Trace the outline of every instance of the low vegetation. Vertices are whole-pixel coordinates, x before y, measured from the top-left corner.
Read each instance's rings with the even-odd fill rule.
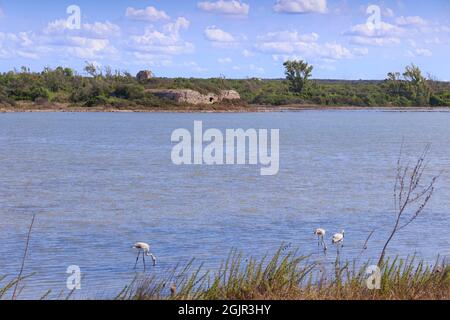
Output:
[[[371,281],[367,272],[369,266],[373,265],[371,261],[364,263],[351,262],[340,263],[337,257],[335,264],[324,265],[317,261],[311,261],[311,257],[299,255],[296,251],[286,252],[283,245],[271,258],[265,257],[259,260],[245,257],[234,250],[225,263],[216,271],[206,271],[201,267],[194,267],[194,261],[168,272],[165,277],[149,276],[143,279],[136,279],[116,295],[115,300],[296,300],[450,300],[450,266],[439,260],[432,266],[417,260],[413,257],[406,259],[386,259],[380,269],[379,289],[375,288],[377,281]],[[0,288],[0,299],[20,298],[21,290],[13,293],[15,287],[32,275],[9,281]],[[34,299],[47,299],[53,297],[50,289]],[[60,294],[58,299],[70,299],[74,291],[67,294]],[[5,279],[0,277],[0,284]],[[368,287],[368,281],[372,286]]]
[[[88,108],[98,106],[105,106],[120,109],[156,109],[161,108],[168,109],[180,107],[175,102],[158,97],[145,89],[190,89],[205,93],[232,89],[239,92],[242,99],[239,105],[284,105],[303,104],[329,106],[349,106],[372,107],[390,106],[411,107],[450,106],[450,83],[437,81],[430,76],[424,77],[420,69],[413,65],[407,67],[403,73],[395,72],[389,73],[385,81],[370,81],[310,80],[314,68],[304,61],[289,61],[284,64],[286,71],[286,79],[275,79],[269,80],[253,78],[249,79],[233,79],[217,78],[205,79],[183,78],[155,78],[139,81],[127,72],[113,71],[109,68],[100,69],[91,64],[87,64],[83,75],[77,74],[73,69],[60,67],[54,69],[46,68],[41,72],[31,72],[27,67],[0,74],[0,105],[14,107],[26,101],[39,106],[49,106],[61,104],[69,107]]]
[[[247,259],[234,250],[227,260],[216,273],[204,272],[201,268],[194,268],[192,262],[178,270],[173,270],[164,280],[155,276],[135,281],[118,295],[117,300],[159,300],[163,299],[186,300],[350,300],[418,300],[422,299],[443,300],[450,300],[450,267],[438,262],[433,268],[412,258],[406,259],[387,259],[380,269],[379,289],[376,288],[377,280],[372,282],[366,272],[372,263],[368,262],[357,267],[355,263],[340,263],[338,258],[333,266],[325,266],[317,262],[311,262],[309,257],[299,255],[295,252],[284,252],[282,247],[270,259],[264,258],[260,260]]]

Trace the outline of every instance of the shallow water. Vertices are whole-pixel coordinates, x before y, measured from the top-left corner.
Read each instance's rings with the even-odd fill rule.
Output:
[[[19,270],[27,229],[33,213],[38,214],[32,235],[25,273],[37,272],[34,276],[26,280],[20,298],[38,298],[50,288],[52,298],[67,294],[66,283],[68,265],[79,265],[83,274],[82,289],[74,293],[77,298],[112,297],[136,275],[133,269],[135,254],[130,246],[137,241],[150,242],[159,260],[159,265],[148,272],[162,273],[179,263],[187,262],[194,257],[208,268],[217,268],[233,247],[258,257],[272,252],[284,242],[327,263],[334,261],[336,251],[331,247],[326,257],[319,252],[313,230],[317,227],[328,229],[327,242],[332,233],[345,229],[346,237],[342,254],[345,259],[353,259],[358,256],[370,231],[376,230],[362,259],[376,258],[393,222],[393,187],[395,167],[402,139],[406,142],[404,154],[414,159],[427,143],[431,143],[429,173],[443,172],[431,203],[422,217],[396,237],[389,248],[389,254],[405,256],[414,253],[432,263],[438,255],[450,256],[450,194],[448,169],[450,164],[450,112],[305,111],[296,113],[228,114],[34,113],[0,114],[0,275],[14,276]],[[172,130],[185,127],[192,131],[194,120],[203,120],[204,128],[280,128],[280,173],[276,176],[260,176],[259,166],[174,166],[170,160]]]

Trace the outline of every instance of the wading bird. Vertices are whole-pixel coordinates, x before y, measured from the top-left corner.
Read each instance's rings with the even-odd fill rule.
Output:
[[[337,233],[333,236],[332,240],[332,244],[337,245],[337,249],[339,253],[339,247],[343,247],[343,244],[345,233],[344,229],[341,233]]]
[[[323,229],[319,228],[315,230],[314,234],[317,235],[318,239],[318,246],[322,245],[325,251],[326,249],[327,251],[327,247],[324,240],[324,235],[325,237],[326,231]]]
[[[156,264],[156,258],[150,251],[150,245],[146,243],[140,242],[136,243],[131,247],[138,250],[138,254],[136,260],[136,262],[134,268],[135,270],[137,265],[139,258],[142,250],[143,255],[142,258],[143,260],[144,270],[145,272],[146,267],[145,260],[145,256],[149,256],[151,257],[153,262],[153,266],[157,265]]]

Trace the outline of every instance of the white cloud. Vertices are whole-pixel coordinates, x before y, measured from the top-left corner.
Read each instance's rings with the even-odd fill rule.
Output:
[[[90,25],[89,23],[83,24],[83,29],[91,34],[95,36],[104,37],[112,36],[116,36],[120,35],[121,30],[120,27],[108,21],[104,22],[106,23],[96,22]]]
[[[110,57],[117,55],[118,51],[111,44],[108,39],[91,38],[78,35],[54,34],[50,35],[43,33],[38,34],[21,32],[17,34],[0,34],[0,45],[1,51],[0,56],[3,58],[12,58],[16,55],[24,58],[37,59],[44,55],[66,56],[68,55],[84,59],[92,59]]]
[[[317,33],[303,34],[301,34],[297,31],[279,31],[275,32],[270,32],[264,35],[260,36],[258,36],[258,39],[264,41],[270,41],[274,42],[275,41],[279,42],[283,41],[290,42],[313,42],[318,40],[319,36]]]
[[[82,25],[80,30],[72,30],[67,27],[65,20],[57,20],[48,24],[39,35],[32,38],[38,42],[35,51],[60,56],[70,55],[79,58],[93,60],[110,58],[111,59],[117,59],[122,55],[122,51],[117,50],[113,45],[110,38],[121,35],[121,30],[118,26],[107,21],[103,22],[86,23]],[[172,55],[194,52],[194,45],[181,39],[180,32],[185,29],[189,28],[190,23],[185,17],[180,17],[174,21],[164,24],[157,30],[152,24],[146,28],[142,34],[135,34],[127,35],[126,39],[120,38],[116,39],[121,46],[125,53],[129,53],[136,59],[144,62],[148,64],[153,60],[160,65],[167,65]]]
[[[419,26],[423,26],[427,24],[427,22],[422,18],[418,16],[410,16],[406,17],[402,16],[396,19],[396,24],[400,26],[414,26],[418,27]]]
[[[130,36],[130,40],[129,47],[131,51],[147,53],[154,53],[170,55],[175,55],[188,53],[192,53],[195,49],[194,44],[181,40],[180,31],[189,28],[190,23],[185,17],[179,17],[175,22],[169,23],[162,26],[162,30],[157,30],[154,26],[150,26],[145,29],[143,34]]]
[[[352,50],[353,54],[357,55],[358,56],[363,56],[368,54],[369,53],[369,49],[365,47],[361,47],[363,48],[355,48]]]
[[[105,38],[120,35],[121,31],[120,27],[108,21],[104,22],[95,22],[91,24],[89,23],[82,24],[80,29],[72,29],[68,27],[67,21],[63,19],[59,19],[51,22],[42,30],[45,35],[65,35],[63,34],[72,35],[82,35],[88,37]]]
[[[71,30],[64,19],[49,22],[39,33],[25,33],[7,34],[1,33],[0,40],[0,58],[9,58],[20,57],[37,59],[43,56],[53,57],[56,59],[69,56],[90,60],[119,59],[125,54],[131,54],[135,59],[148,62],[153,59],[162,65],[166,65],[173,55],[191,53],[196,49],[193,44],[183,40],[180,35],[181,31],[189,28],[190,23],[184,16],[157,27],[150,25],[140,34],[127,34],[126,38],[113,37],[121,35],[122,31],[120,27],[110,22],[102,22],[84,23],[79,30]],[[120,45],[121,50],[116,49],[113,43],[113,39],[115,44]]]
[[[228,57],[226,58],[219,58],[218,61],[220,64],[228,64],[232,63],[232,59]]]
[[[242,55],[246,58],[248,58],[254,56],[254,53],[249,50],[245,49],[242,51]]]
[[[327,0],[277,0],[277,2],[274,6],[274,11],[281,13],[327,13]]]
[[[19,56],[19,57],[35,59],[40,58],[36,52],[36,45],[33,39],[35,38],[33,34],[27,32],[11,33],[6,33],[0,32],[0,59],[10,59]]]
[[[163,20],[167,20],[171,19],[169,17],[164,11],[156,9],[155,7],[149,6],[144,9],[136,9],[132,7],[128,7],[126,10],[125,16],[132,19],[137,20],[148,21],[153,22]]]
[[[319,49],[320,51],[316,53],[322,58],[334,60],[338,60],[343,59],[352,58],[352,54],[350,50],[340,44],[334,42],[332,43],[327,43]]]
[[[67,52],[72,55],[79,58],[86,59],[92,59],[96,58],[101,57],[105,54],[113,54],[117,52],[110,44],[109,40],[105,39],[93,39],[81,37],[68,37],[67,40]]]
[[[184,29],[185,30],[189,28],[190,26],[190,21],[184,17],[180,17],[173,23],[169,23],[163,26],[164,31],[170,34],[175,35],[178,37],[179,36],[179,32]]]
[[[278,42],[265,42],[256,45],[256,48],[260,51],[264,53],[270,53],[287,54],[291,54],[297,51],[306,51],[307,48],[308,50],[309,45],[305,43],[300,43]]]
[[[256,46],[260,51],[268,53],[288,54],[292,54],[296,52],[301,52],[303,53],[317,50],[318,44],[315,42],[319,39],[319,35],[315,33],[307,34],[304,35],[299,33],[296,31],[291,31],[287,30],[283,31],[270,32],[263,35],[258,36],[257,38],[259,42]]]
[[[64,55],[69,55],[83,59],[97,59],[109,57],[109,58],[116,57],[119,52],[111,43],[111,41],[107,38],[120,36],[121,32],[120,27],[108,21],[104,22],[85,23],[81,25],[81,29],[73,29],[69,28],[66,19],[61,19],[50,22],[43,30],[41,34],[37,35],[36,38],[40,50],[49,53]]]
[[[430,57],[433,55],[431,50],[424,48],[416,48],[418,49],[409,50],[406,52],[406,56],[409,57],[415,57],[419,56],[424,57]]]
[[[416,54],[420,56],[429,57],[431,57],[433,55],[431,50],[423,48],[419,48],[415,50]]]
[[[132,47],[134,50],[148,52],[155,52],[173,55],[186,53],[193,52],[194,46],[190,43],[181,41],[172,35],[162,33],[151,28],[147,28],[142,36],[131,36],[132,43]]]
[[[373,28],[367,24],[361,24],[353,26],[348,31],[344,32],[344,35],[349,36],[351,44],[363,46],[388,46],[401,44],[403,41],[407,43],[412,47],[416,47],[418,39],[423,39],[427,42],[432,43],[430,39],[436,39],[439,33],[443,32],[442,27],[439,23],[431,23],[418,16],[402,16],[395,19],[395,23],[391,24],[386,22],[381,22],[377,27]],[[413,51],[408,52],[408,55],[421,56],[427,56],[430,52],[417,52]],[[438,44],[439,40],[434,43]]]
[[[355,36],[350,39],[350,43],[355,45],[370,46],[385,46],[396,45],[401,43],[401,39],[392,37],[387,38],[373,37],[365,37]]]
[[[79,36],[64,36],[60,37],[40,37],[39,40],[40,46],[45,50],[46,54],[52,54],[58,56],[64,56],[68,55],[83,59],[99,59],[114,58],[118,56],[119,52],[112,44],[109,39],[105,39],[91,38]]]
[[[224,31],[214,26],[210,26],[205,29],[204,33],[207,40],[215,42],[226,43],[230,43],[235,42],[235,39],[231,34]]]
[[[395,25],[384,22],[381,22],[378,27],[374,28],[371,27],[367,24],[361,24],[353,26],[347,31],[343,34],[351,37],[350,40],[351,44],[366,46],[384,46],[396,44],[400,44],[400,38],[404,33],[403,29]]]
[[[295,31],[280,31],[276,32],[272,32],[262,35],[257,38],[259,41],[255,46],[256,49],[263,53],[271,53],[274,59],[287,59],[287,57],[312,58],[316,58],[332,60],[336,60],[352,58],[353,54],[351,50],[335,42],[318,43],[319,35],[315,33],[312,33],[303,35]]]
[[[44,28],[43,32],[46,34],[62,34],[67,30],[68,30],[67,20],[61,19],[60,19],[48,23],[46,27]]]
[[[367,24],[361,24],[352,26],[350,30],[344,33],[346,35],[366,37],[377,37],[381,38],[386,37],[392,37],[401,35],[404,31],[402,29],[394,25],[384,22],[380,22],[379,26],[375,27],[371,27]]]
[[[217,13],[231,15],[248,15],[250,7],[249,5],[236,0],[230,1],[218,0],[220,1],[212,2],[208,1],[200,2],[196,6],[200,9],[208,12]]]

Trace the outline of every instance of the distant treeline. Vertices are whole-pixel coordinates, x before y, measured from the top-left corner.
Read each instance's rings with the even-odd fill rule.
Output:
[[[0,74],[0,104],[13,106],[20,101],[33,101],[38,104],[50,104],[63,103],[87,107],[98,106],[154,108],[176,106],[175,102],[157,97],[145,89],[192,89],[202,93],[233,89],[240,93],[243,104],[277,105],[300,104],[314,104],[328,106],[360,106],[364,107],[387,106],[422,106],[450,106],[450,83],[437,81],[431,77],[424,77],[419,68],[413,65],[407,67],[403,73],[395,72],[389,73],[385,81],[370,81],[308,80],[313,68],[306,63],[294,61],[300,65],[294,65],[292,70],[285,64],[287,78],[268,80],[255,78],[247,79],[232,79],[216,78],[206,79],[184,78],[153,78],[140,81],[127,72],[113,71],[109,68],[100,69],[89,63],[85,68],[86,75],[81,75],[68,68],[59,67],[55,69],[46,68],[41,72],[31,72],[27,67]],[[306,75],[299,73],[295,68],[300,66],[310,72]]]

